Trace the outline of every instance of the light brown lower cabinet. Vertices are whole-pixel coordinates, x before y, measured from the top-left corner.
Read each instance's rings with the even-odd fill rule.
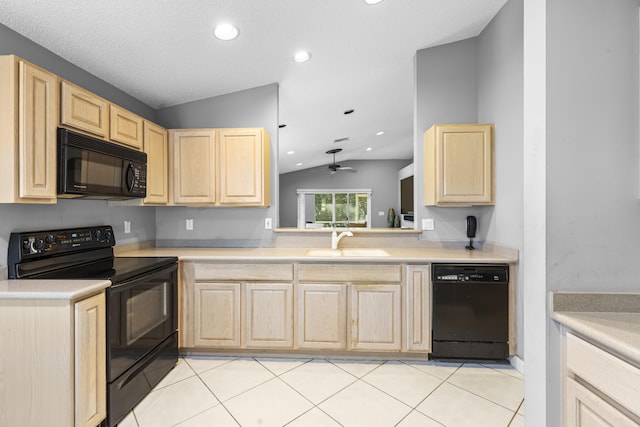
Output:
[[[382,352],[428,352],[430,348],[430,292],[429,269],[427,265],[320,263],[246,263],[186,262],[182,266],[183,306],[181,341],[183,347],[199,349],[253,349]]]
[[[623,427],[640,426],[640,368],[629,363],[619,358],[613,354],[570,333],[566,333],[565,338],[564,427],[586,427],[609,426]]]
[[[80,301],[24,299],[12,299],[0,300],[0,376],[2,380],[0,390],[0,426],[61,426],[94,427],[102,422],[106,416],[106,321],[105,294],[103,292]]]
[[[347,285],[338,283],[320,284],[306,283],[297,285],[297,309],[296,313],[297,337],[298,348],[309,349],[319,349],[342,350],[346,349],[346,310],[346,293]]]
[[[195,303],[194,308],[194,347],[240,347],[240,317],[241,283],[195,283],[194,288]]]
[[[430,266],[426,265],[407,265],[406,270],[405,282],[404,311],[405,325],[404,331],[406,347],[406,351],[414,351],[431,352],[431,303]]]
[[[401,285],[397,284],[351,284],[349,289],[351,302],[349,318],[351,327],[351,334],[350,349],[359,350],[401,350]]]
[[[245,312],[244,332],[246,348],[292,348],[293,344],[293,283],[244,283]]]

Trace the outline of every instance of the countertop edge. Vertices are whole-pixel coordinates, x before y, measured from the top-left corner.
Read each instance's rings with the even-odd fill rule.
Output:
[[[550,317],[571,332],[595,344],[634,365],[640,367],[640,305],[636,305],[640,300],[640,294],[623,292],[619,293],[589,292],[582,293],[576,292],[552,292],[550,306]]]
[[[390,256],[305,256],[306,248],[179,248],[175,247],[163,248],[138,249],[118,252],[118,256],[176,256],[182,261],[220,261],[241,262],[245,261],[258,262],[325,262],[339,263],[343,262],[360,263],[428,263],[432,262],[455,263],[499,263],[514,264],[518,262],[517,257],[494,252],[454,250],[450,249],[430,248],[381,248],[388,252]]]
[[[0,299],[5,300],[11,299],[56,300],[78,300],[99,292],[111,286],[111,282],[107,280],[18,280],[0,280]]]

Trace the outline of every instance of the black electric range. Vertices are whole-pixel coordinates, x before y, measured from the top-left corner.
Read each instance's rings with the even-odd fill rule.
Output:
[[[111,286],[106,289],[106,336],[107,418],[104,425],[114,426],[128,414],[175,365],[178,357],[177,257],[114,257],[115,236],[111,225],[11,233],[8,254],[9,279],[105,279],[111,281]]]

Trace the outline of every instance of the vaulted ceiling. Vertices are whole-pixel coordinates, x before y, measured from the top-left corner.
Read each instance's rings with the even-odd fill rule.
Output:
[[[121,89],[156,109],[273,83],[279,83],[279,121],[287,126],[279,129],[280,173],[329,163],[332,158],[324,153],[331,148],[344,148],[336,160],[343,162],[352,159],[409,159],[413,152],[413,60],[416,50],[477,36],[507,0],[386,0],[372,6],[361,0],[110,0],[0,0],[0,22],[78,66]],[[221,41],[212,36],[214,25],[229,21],[239,28],[239,36],[233,41]],[[293,62],[294,52],[307,49],[312,55],[308,63]],[[352,108],[353,114],[342,114]]]

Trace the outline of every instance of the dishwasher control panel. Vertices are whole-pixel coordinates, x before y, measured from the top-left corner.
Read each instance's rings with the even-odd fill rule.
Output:
[[[492,264],[488,265],[464,264],[433,264],[432,271],[432,278],[433,282],[456,282],[454,283],[467,282],[498,283],[508,283],[508,277],[509,269],[508,265],[496,265]]]

